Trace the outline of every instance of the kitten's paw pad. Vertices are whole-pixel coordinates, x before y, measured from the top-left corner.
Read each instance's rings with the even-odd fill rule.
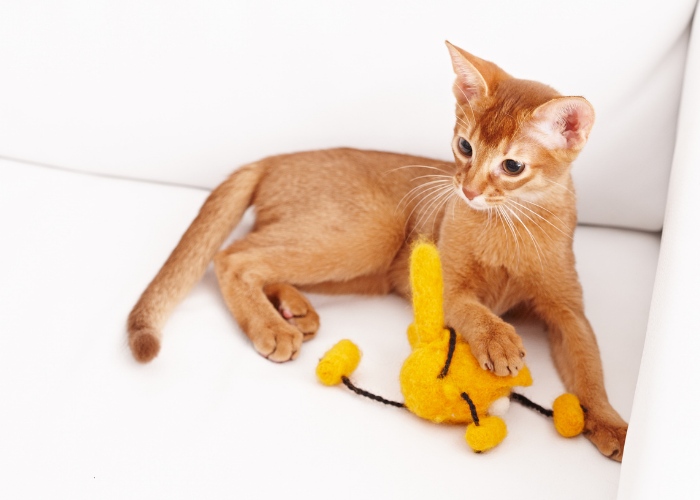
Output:
[[[267,330],[263,333],[258,333],[252,340],[256,351],[269,360],[275,362],[281,363],[295,359],[298,355],[304,338],[302,333],[295,329],[290,328],[289,330],[279,331],[275,331],[271,329]]]
[[[470,339],[470,345],[473,353],[483,368],[500,376],[516,376],[524,366],[525,350],[520,337],[515,333],[515,329],[507,324],[503,324],[482,335],[480,338]]]
[[[309,340],[314,337],[320,326],[320,322],[319,317],[308,299],[292,286],[283,284],[277,284],[266,287],[265,291],[269,298],[280,314],[288,323],[298,329],[303,335],[304,341]]]
[[[622,460],[623,457],[628,425],[620,419],[606,420],[597,418],[589,413],[585,417],[586,421],[584,434],[598,449],[602,454],[618,462]]]
[[[298,308],[293,309],[289,307],[282,306],[279,311],[283,318],[291,325],[297,328],[303,335],[305,341],[312,339],[316,334],[320,325],[319,316],[313,308],[304,309]]]

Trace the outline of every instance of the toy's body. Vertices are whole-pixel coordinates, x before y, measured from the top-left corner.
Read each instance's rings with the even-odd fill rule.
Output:
[[[478,416],[501,413],[490,411],[491,407],[510,397],[512,386],[530,386],[532,382],[529,370],[525,368],[515,377],[499,377],[479,367],[466,342],[453,331],[444,330],[438,339],[418,346],[406,360],[401,370],[400,381],[407,409],[419,416],[437,423],[471,423],[475,421],[470,407],[472,403]],[[454,350],[448,367],[445,355],[450,342],[454,342]]]
[[[401,389],[405,399],[403,406],[419,417],[438,423],[467,424],[466,442],[478,453],[496,447],[506,436],[505,422],[499,417],[507,410],[513,386],[531,386],[532,379],[527,366],[514,376],[501,377],[482,369],[461,335],[444,326],[442,303],[442,276],[438,252],[434,245],[421,243],[414,248],[411,258],[411,280],[415,320],[408,330],[409,341],[413,350],[404,363],[400,376]],[[360,351],[351,341],[343,340],[332,348],[319,363],[317,373],[320,380],[329,386],[343,382],[357,392],[368,394],[354,388],[347,378],[359,364]],[[567,437],[578,435],[583,429],[583,411],[574,395],[566,394],[556,400],[554,416],[555,426],[560,433]]]

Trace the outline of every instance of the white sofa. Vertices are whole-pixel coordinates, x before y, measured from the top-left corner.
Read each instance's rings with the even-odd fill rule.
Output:
[[[700,444],[693,379],[699,337],[694,335],[700,278],[698,223],[700,175],[700,34],[691,30],[696,1],[483,1],[228,2],[104,1],[0,3],[0,257],[2,262],[0,332],[0,498],[464,498],[698,498],[694,452]],[[168,321],[160,355],[147,366],[134,362],[126,344],[125,321],[130,308],[170,252],[211,188],[237,165],[278,152],[345,145],[449,158],[452,125],[451,68],[443,39],[497,63],[513,75],[547,82],[563,93],[586,96],[597,109],[597,121],[588,146],[574,166],[581,225],[576,234],[575,249],[589,317],[599,338],[610,401],[631,424],[623,464],[607,460],[584,438],[562,439],[544,417],[514,406],[506,417],[510,436],[493,452],[476,456],[463,441],[464,428],[439,426],[315,381],[314,368],[319,357],[340,338],[352,338],[365,353],[355,383],[391,399],[400,399],[397,374],[408,350],[404,332],[411,319],[410,306],[396,297],[311,296],[322,319],[321,331],[294,362],[276,366],[256,354],[226,310],[210,271]],[[535,384],[522,392],[546,406],[562,391],[540,325],[519,323]],[[241,236],[251,225],[252,213],[232,237]]]

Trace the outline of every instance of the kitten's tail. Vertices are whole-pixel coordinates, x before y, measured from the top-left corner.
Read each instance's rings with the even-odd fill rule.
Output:
[[[199,213],[182,237],[180,241],[158,273],[143,293],[128,317],[128,333],[129,345],[136,360],[144,363],[153,359],[159,352],[163,326],[174,308],[203,276],[210,261],[228,236],[239,222],[247,208],[251,205],[253,196],[265,169],[259,164],[252,164],[239,169],[213,191],[202,206]]]

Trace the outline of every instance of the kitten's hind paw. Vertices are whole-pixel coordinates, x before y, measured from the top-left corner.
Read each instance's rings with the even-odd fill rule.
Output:
[[[622,461],[628,426],[622,419],[616,416],[610,417],[600,417],[590,410],[585,417],[585,425],[584,434],[598,449],[602,454],[615,461]]]
[[[315,335],[319,328],[320,324],[319,316],[307,298],[294,287],[286,284],[272,284],[265,287],[265,292],[271,302],[282,316],[288,323],[296,328],[302,333],[304,341],[312,339]]]
[[[286,328],[283,329],[272,327],[256,333],[250,337],[257,352],[267,359],[274,362],[281,363],[296,359],[300,351],[303,338],[302,333],[297,329],[286,324],[282,323]]]

